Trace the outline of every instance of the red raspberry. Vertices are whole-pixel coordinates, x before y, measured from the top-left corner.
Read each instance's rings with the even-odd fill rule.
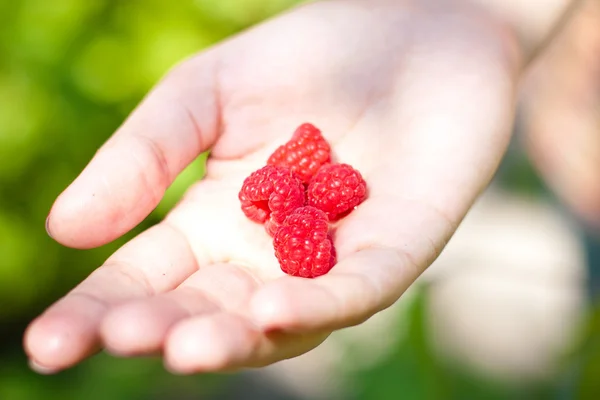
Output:
[[[275,234],[281,225],[280,223],[276,223],[276,222],[272,220],[268,220],[265,224],[265,229],[268,234],[272,237],[274,237]]]
[[[274,223],[281,224],[289,214],[299,207],[302,207],[305,203],[305,197],[304,186],[300,180],[289,168],[274,166],[266,166],[254,172],[245,179],[238,196],[241,203],[241,207],[245,215],[250,219],[256,222],[263,223],[270,218]]]
[[[304,123],[297,128],[290,141],[278,148],[268,159],[267,164],[289,167],[297,174],[304,183],[308,183],[322,165],[330,162],[331,158],[330,154],[331,150],[329,144],[322,135],[319,129],[309,123]]]
[[[313,278],[327,273],[334,266],[336,259],[336,252],[328,232],[328,220],[325,213],[313,207],[306,206],[298,209],[288,216],[276,232],[273,242],[276,256],[280,264],[281,270],[290,275],[308,278]]]
[[[307,193],[308,201],[308,205],[319,209],[325,212],[330,220],[336,220],[345,213],[349,212],[366,198],[367,191],[366,182],[358,171],[347,164],[328,164],[321,167],[309,184]]]

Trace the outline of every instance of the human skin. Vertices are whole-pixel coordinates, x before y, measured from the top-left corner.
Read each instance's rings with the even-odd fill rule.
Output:
[[[597,176],[600,169],[600,2],[593,0],[585,0],[557,38],[529,72],[525,82],[521,105],[522,139],[532,162],[548,186],[556,193],[558,197],[587,228],[597,232],[600,230],[600,181]]]
[[[183,374],[262,366],[306,352],[320,344],[333,330],[358,324],[395,302],[440,253],[479,194],[486,189],[509,143],[519,80],[532,55],[541,49],[567,14],[571,1],[549,1],[535,18],[536,29],[529,32],[527,23],[491,2],[441,1],[369,1],[335,0],[310,3],[256,27],[195,56],[172,69],[93,158],[83,172],[57,199],[48,218],[48,233],[63,245],[85,249],[105,244],[127,232],[151,212],[180,171],[200,153],[211,148],[206,177],[192,187],[165,220],[127,243],[85,280],[31,323],[25,335],[25,348],[34,368],[47,374],[70,367],[102,348],[121,357],[161,353],[168,370]],[[313,280],[283,276],[264,228],[244,218],[236,196],[244,177],[261,166],[276,147],[288,139],[295,126],[309,121],[321,128],[339,158],[359,169],[369,184],[369,198],[340,223],[334,235],[339,261],[329,274]]]

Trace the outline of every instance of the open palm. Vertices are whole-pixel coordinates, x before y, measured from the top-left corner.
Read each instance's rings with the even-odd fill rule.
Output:
[[[490,180],[508,143],[517,69],[502,31],[467,9],[459,13],[420,9],[397,2],[325,1],[304,6],[217,46],[179,65],[156,87],[71,186],[57,200],[47,221],[53,238],[70,247],[89,248],[107,243],[128,231],[150,213],[178,173],[201,152],[211,149],[206,178],[194,185],[165,220],[126,244],[81,284],[32,323],[24,340],[29,355],[38,368],[54,371],[71,366],[103,346],[113,353],[126,356],[162,353],[169,369],[183,373],[222,370],[263,365],[300,354],[320,344],[333,330],[354,325],[392,304],[438,255],[481,190]],[[316,124],[333,146],[334,157],[361,170],[369,186],[369,198],[337,226],[334,237],[339,263],[325,276],[309,280],[285,276],[278,267],[270,239],[263,227],[243,217],[237,195],[245,176],[263,165],[271,152],[290,137],[295,127],[306,121]]]

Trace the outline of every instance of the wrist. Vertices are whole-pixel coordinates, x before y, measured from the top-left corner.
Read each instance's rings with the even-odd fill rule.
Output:
[[[517,40],[524,61],[528,63],[539,53],[544,49],[571,16],[582,0],[555,0],[535,1],[509,0],[464,0],[467,2],[485,11],[494,19],[509,29]]]

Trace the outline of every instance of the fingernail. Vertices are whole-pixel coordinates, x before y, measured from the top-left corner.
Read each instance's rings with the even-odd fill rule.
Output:
[[[35,372],[40,373],[38,374],[48,375],[53,374],[58,372],[58,370],[40,365],[40,364],[35,361],[30,359],[28,363],[30,368]]]
[[[49,237],[53,238],[52,234],[51,234],[49,226],[50,221],[50,217],[49,215],[46,219],[45,226],[46,231]]]

